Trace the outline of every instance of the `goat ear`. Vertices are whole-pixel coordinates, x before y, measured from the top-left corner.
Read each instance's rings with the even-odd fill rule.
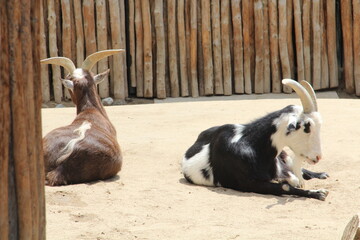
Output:
[[[73,91],[74,87],[74,83],[72,81],[65,79],[60,79],[62,83],[64,86],[65,87]]]
[[[108,74],[110,71],[110,69],[106,70],[105,72],[98,74],[95,76],[94,75],[94,80],[95,84],[98,84],[102,82]]]
[[[299,129],[300,125],[300,123],[296,117],[290,117],[287,125],[287,134],[296,130]]]

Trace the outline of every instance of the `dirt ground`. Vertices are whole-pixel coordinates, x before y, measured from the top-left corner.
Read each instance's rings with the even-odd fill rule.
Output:
[[[105,108],[118,133],[118,139],[123,151],[124,159],[122,171],[113,179],[85,184],[57,187],[46,187],[47,239],[53,240],[96,239],[271,239],[340,239],[346,225],[353,215],[360,211],[360,99],[338,99],[333,92],[319,93],[318,105],[324,121],[322,131],[323,159],[315,166],[304,165],[307,169],[327,172],[331,177],[326,180],[312,180],[306,182],[306,189],[315,189],[324,188],[330,191],[326,201],[288,196],[280,197],[250,193],[244,193],[222,188],[213,188],[191,185],[185,181],[181,172],[180,163],[183,155],[189,146],[194,142],[201,131],[212,126],[228,123],[245,123],[272,111],[277,110],[291,104],[301,104],[294,95],[273,95],[201,98],[194,102],[187,97],[183,102],[159,101],[155,104],[114,106]],[[75,118],[75,108],[42,109],[43,133],[44,135],[54,128],[68,124]]]

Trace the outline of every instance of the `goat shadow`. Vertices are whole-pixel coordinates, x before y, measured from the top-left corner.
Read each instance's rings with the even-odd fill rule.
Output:
[[[115,182],[119,180],[120,178],[120,176],[118,175],[116,175],[108,179],[102,180],[98,180],[90,182],[84,183],[87,185],[94,185],[101,182],[106,182],[104,183],[111,182]]]
[[[269,199],[276,199],[277,202],[266,206],[265,209],[270,209],[274,207],[274,206],[283,205],[296,201],[305,201],[307,198],[297,196],[289,195],[285,195],[279,196],[268,194],[261,194],[250,192],[245,192],[237,191],[232,189],[220,187],[216,187],[200,186],[206,188],[210,191],[220,194],[235,196],[242,197],[248,197],[255,196],[264,198]],[[195,185],[188,182],[185,178],[180,178],[179,183],[190,186],[198,186],[200,185]]]

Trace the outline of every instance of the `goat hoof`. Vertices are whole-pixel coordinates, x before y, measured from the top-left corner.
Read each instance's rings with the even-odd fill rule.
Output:
[[[316,190],[317,196],[318,194],[317,198],[320,200],[325,201],[326,198],[329,193],[329,191],[325,189],[318,189],[320,190]]]
[[[330,177],[326,172],[322,172],[321,174],[320,172],[319,179],[326,179]]]

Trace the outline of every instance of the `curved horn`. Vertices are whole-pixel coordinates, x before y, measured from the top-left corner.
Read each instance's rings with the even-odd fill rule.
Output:
[[[111,55],[113,55],[120,52],[125,52],[125,50],[123,49],[113,49],[109,50],[99,51],[88,56],[84,61],[82,65],[82,68],[86,70],[90,71],[93,66],[99,61],[102,59]]]
[[[283,79],[282,82],[283,84],[288,86],[292,88],[297,94],[302,102],[303,110],[304,113],[309,113],[313,112],[315,108],[312,100],[309,94],[305,88],[297,82],[291,79]]]
[[[71,59],[64,57],[52,57],[50,58],[44,59],[40,61],[40,63],[45,64],[52,64],[59,65],[63,67],[71,74],[73,73],[73,72],[76,68],[74,64]]]
[[[309,94],[313,102],[313,104],[316,112],[317,110],[318,112],[317,100],[315,92],[311,85],[306,81],[304,80],[303,79],[300,83],[307,91]]]

